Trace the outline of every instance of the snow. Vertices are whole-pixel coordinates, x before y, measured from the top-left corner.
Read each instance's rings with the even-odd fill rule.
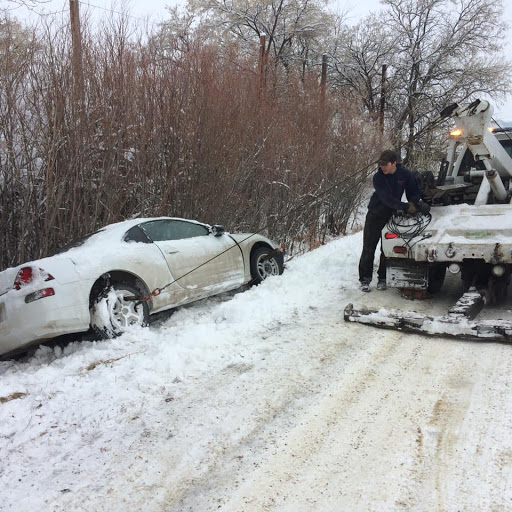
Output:
[[[443,242],[446,237],[450,241],[464,243],[481,239],[486,239],[484,243],[489,244],[489,239],[508,242],[512,233],[508,226],[512,226],[512,210],[509,205],[484,205],[478,206],[461,204],[434,209],[435,215],[426,231],[432,233],[431,243]],[[470,225],[467,224],[470,217]]]
[[[509,344],[471,343],[406,334],[343,322],[343,309],[348,302],[408,309],[396,290],[363,294],[358,290],[357,269],[362,233],[338,239],[288,263],[286,272],[246,291],[203,301],[111,341],[74,341],[62,347],[42,347],[24,359],[0,363],[0,501],[2,510],[19,512],[36,510],[153,511],[289,511],[512,510],[512,359]],[[438,306],[429,301],[418,305],[431,314]]]

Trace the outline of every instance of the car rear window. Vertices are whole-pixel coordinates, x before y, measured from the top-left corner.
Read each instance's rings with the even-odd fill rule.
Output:
[[[64,253],[74,248],[78,247],[82,245],[89,239],[93,236],[105,230],[101,229],[94,232],[86,235],[71,242],[55,250],[51,255],[55,255]]]

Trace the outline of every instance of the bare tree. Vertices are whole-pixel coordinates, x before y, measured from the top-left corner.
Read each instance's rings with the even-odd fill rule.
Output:
[[[342,80],[363,95],[368,109],[374,109],[377,78],[382,64],[388,64],[387,113],[396,147],[405,147],[405,160],[413,163],[415,150],[427,146],[429,121],[447,104],[468,99],[483,93],[499,99],[508,91],[511,77],[511,67],[500,44],[507,29],[503,21],[503,0],[382,0],[384,9],[380,15],[380,20],[373,18],[363,21],[356,32],[360,34],[364,27],[370,26],[371,32],[353,40],[344,50],[339,60],[344,64],[337,70]]]
[[[271,56],[275,63],[281,62],[286,68],[297,60],[303,68],[310,58],[318,56],[322,51],[318,44],[322,37],[332,29],[333,17],[326,9],[327,1],[321,0],[189,0],[189,10],[204,15],[204,26],[209,27],[212,32],[219,35],[223,40],[234,39],[244,46],[247,51],[254,51],[254,42],[262,35],[266,36],[265,54],[267,59]]]
[[[316,72],[288,73],[286,84],[261,101],[254,75],[256,58],[236,44],[218,44],[195,32],[160,36],[134,31],[125,17],[108,20],[93,33],[83,24],[83,111],[77,111],[71,92],[73,88],[71,39],[67,23],[41,26],[36,32],[22,30],[18,23],[0,24],[0,268],[51,254],[55,248],[109,223],[136,216],[170,215],[223,224],[230,230],[259,230],[294,247],[299,243],[310,247],[320,243],[326,234],[343,232],[360,194],[365,172],[358,172],[374,159],[375,137],[371,127],[359,118],[359,105],[340,94],[327,91],[322,99]],[[269,66],[269,80],[282,73],[282,66]]]
[[[331,74],[333,86],[350,88],[355,94],[370,115],[375,119],[379,108],[381,88],[381,70],[384,63],[388,64],[393,61],[394,40],[390,33],[375,15],[371,15],[353,28],[344,28],[340,30],[339,43],[334,50],[330,52],[331,60]]]

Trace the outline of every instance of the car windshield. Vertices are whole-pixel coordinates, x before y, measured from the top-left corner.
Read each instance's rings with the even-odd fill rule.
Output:
[[[501,145],[503,146],[509,156],[512,157],[512,138],[507,138],[509,139],[500,140]],[[509,136],[512,137],[512,135]]]
[[[101,229],[94,232],[86,235],[67,244],[55,250],[51,255],[52,256],[59,254],[65,253],[71,249],[78,247],[82,245],[89,239],[93,236],[105,230]]]

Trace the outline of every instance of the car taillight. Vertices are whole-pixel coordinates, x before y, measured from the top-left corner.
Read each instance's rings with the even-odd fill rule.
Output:
[[[404,254],[407,252],[407,248],[403,246],[394,246],[393,248],[393,252],[399,254]]]
[[[388,239],[394,239],[398,238],[399,235],[395,233],[391,233],[387,232],[385,234],[385,238]]]
[[[33,293],[28,294],[25,298],[25,303],[29,303],[42,298],[49,297],[55,295],[55,292],[53,288],[46,288]]]
[[[28,284],[32,281],[33,275],[32,267],[24,267],[19,270],[14,282],[14,288],[19,291],[21,287]]]
[[[33,267],[27,266],[29,267],[22,267],[19,271],[15,279],[13,286],[14,289],[19,290],[33,281],[36,277],[41,276],[45,277],[44,282],[49,281],[54,279],[54,277],[40,268],[36,269]]]

